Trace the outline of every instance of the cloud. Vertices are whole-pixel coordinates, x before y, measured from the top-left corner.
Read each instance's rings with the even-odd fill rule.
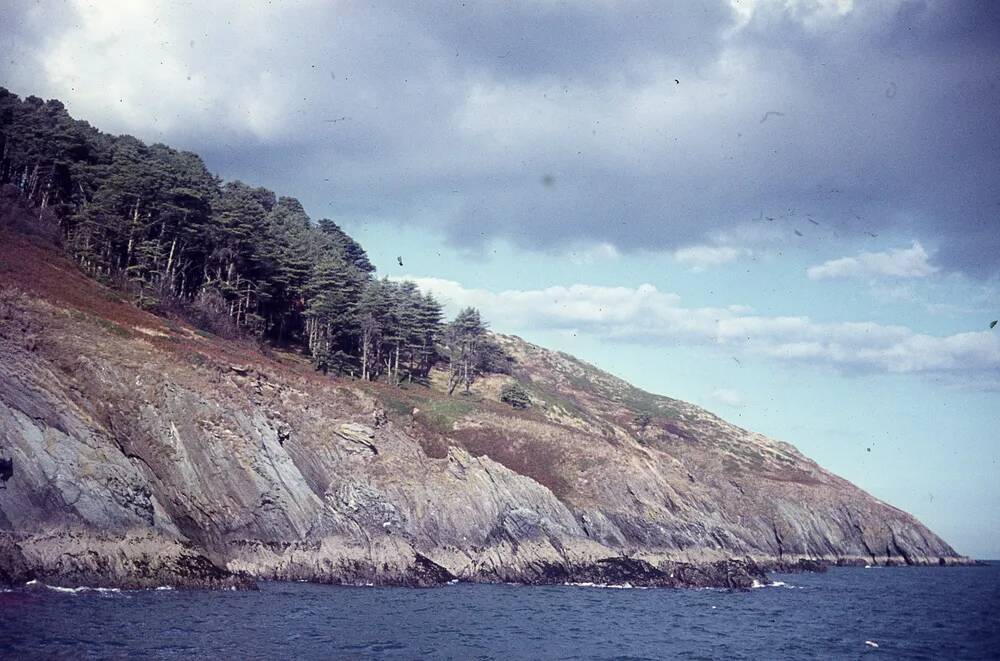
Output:
[[[903,326],[864,322],[816,322],[805,316],[757,316],[742,306],[718,307],[685,307],[678,295],[659,291],[655,286],[646,283],[633,288],[586,285],[556,286],[543,289],[494,291],[467,288],[450,279],[409,278],[444,302],[451,313],[465,306],[477,306],[498,329],[521,332],[528,330],[567,331],[590,335],[604,340],[659,345],[696,345],[787,362],[827,365],[846,371],[916,374],[946,374],[970,378],[984,374],[1000,377],[1000,334],[983,331],[940,336],[920,333]]]
[[[570,261],[577,265],[589,265],[597,262],[617,260],[621,255],[612,243],[602,242],[585,248],[581,248],[570,251],[569,256]]]
[[[705,244],[761,215],[808,226],[807,217],[840,236],[848,251],[866,231],[918,236],[935,247],[938,266],[988,278],[1000,269],[996,190],[1000,190],[1000,124],[993,119],[999,103],[1000,4],[957,0],[853,2],[750,2],[422,3],[402,4],[215,2],[200,7],[189,3],[98,3],[75,1],[7,3],[0,11],[0,35],[8,47],[0,64],[0,79],[15,92],[61,98],[72,112],[102,128],[199,151],[215,169],[301,197],[312,213],[390,223],[422,222],[465,247],[500,237],[524,248],[564,253],[573,245],[609,243],[623,253],[639,250],[676,251]],[[800,250],[818,238],[805,231]]]
[[[894,250],[886,252],[864,252],[855,257],[845,257],[828,261],[820,265],[808,268],[807,274],[810,279],[817,280],[824,279],[881,276],[900,278],[924,278],[940,270],[929,262],[929,256],[920,243],[914,242],[911,248]]]
[[[731,262],[747,252],[743,249],[727,246],[695,245],[676,250],[673,254],[675,260],[697,271]]]
[[[715,390],[711,393],[711,397],[716,401],[724,405],[734,408],[745,408],[746,402],[742,394],[736,390],[720,388]]]

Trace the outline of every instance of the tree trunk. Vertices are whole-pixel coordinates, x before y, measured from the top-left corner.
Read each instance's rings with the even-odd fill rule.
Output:
[[[362,380],[367,381],[368,379],[368,352],[370,339],[369,336],[368,331],[364,331],[362,345]]]
[[[132,221],[130,225],[129,237],[127,245],[127,249],[123,268],[127,269],[130,264],[134,243],[134,237],[135,231],[138,221],[140,199],[138,197],[133,208]]]
[[[176,237],[174,237],[171,244],[165,274],[167,284],[171,292],[173,291],[173,275],[172,271],[176,245]]]
[[[400,347],[397,342],[395,349],[395,356],[394,375],[392,376],[392,380],[395,385],[399,385],[400,381],[399,378],[399,369]]]
[[[245,324],[246,320],[250,303],[251,286],[248,281],[245,303],[243,311],[244,322]],[[239,315],[237,315],[237,324],[239,324]]]

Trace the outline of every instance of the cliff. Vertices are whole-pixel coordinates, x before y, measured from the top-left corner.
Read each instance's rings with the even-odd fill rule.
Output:
[[[408,384],[401,388],[322,376],[295,354],[264,355],[252,345],[214,337],[141,311],[86,277],[40,239],[0,229],[0,451],[14,461],[14,475],[0,493],[0,583],[37,579],[67,585],[246,585],[252,578],[427,585],[453,580],[747,586],[767,569],[811,562],[883,564],[967,562],[919,521],[821,468],[791,446],[736,427],[692,404],[644,392],[579,360],[504,335],[497,338],[516,361],[513,376],[490,376],[477,383],[471,396],[447,396],[439,373],[428,387]],[[532,407],[518,411],[498,401],[500,387],[513,377],[531,394]]]

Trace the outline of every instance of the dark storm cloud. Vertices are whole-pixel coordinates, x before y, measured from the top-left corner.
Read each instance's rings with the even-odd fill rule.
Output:
[[[734,16],[727,2],[713,0],[708,2],[667,4],[653,1],[633,2],[626,5],[602,2],[583,3],[491,2],[442,2],[414,6],[411,19],[446,47],[462,65],[481,70],[487,75],[503,79],[557,78],[566,82],[616,78],[633,75],[642,78],[646,59],[667,60],[679,68],[713,58],[720,46],[724,29],[733,25]]]
[[[847,232],[877,226],[898,228],[929,237],[939,245],[938,261],[947,267],[984,276],[996,273],[1000,259],[1000,133],[995,110],[1000,102],[1000,4],[967,2],[906,2],[865,4],[824,30],[809,31],[790,13],[763,8],[738,37],[745,47],[763,59],[784,63],[785,85],[804,90],[818,123],[810,135],[798,135],[797,142],[816,158],[833,158],[840,177],[829,174],[841,199],[828,205],[834,213],[855,209],[862,217],[847,213],[839,223]],[[825,169],[802,162],[802,175]],[[815,200],[804,194],[799,201],[805,206]]]
[[[837,3],[804,1],[751,6],[698,3],[443,3],[370,7],[321,3],[285,7],[214,4],[207,8],[88,5],[42,9],[26,3],[4,10],[4,39],[39,43],[38,51],[0,69],[0,75],[17,92],[61,97],[74,113],[102,127],[197,150],[218,170],[301,196],[315,215],[433,224],[462,246],[502,236],[523,247],[560,252],[583,241],[610,242],[622,250],[671,249],[704,242],[761,242],[821,251],[828,243],[846,249],[863,236],[893,234],[927,245],[939,267],[980,276],[995,275],[1000,261],[1000,130],[994,117],[1000,104],[1000,4],[976,2],[877,2],[838,11]]]

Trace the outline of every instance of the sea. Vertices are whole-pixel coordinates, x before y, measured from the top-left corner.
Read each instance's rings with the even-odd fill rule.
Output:
[[[263,583],[257,592],[170,590],[126,591],[54,589],[39,583],[0,593],[0,657],[60,659],[117,658],[310,659],[570,659],[1000,659],[1000,562],[971,567],[835,568],[823,574],[776,574],[768,584],[745,591],[702,589],[642,589],[623,586],[537,586],[457,584],[434,588],[345,587],[300,583]]]

